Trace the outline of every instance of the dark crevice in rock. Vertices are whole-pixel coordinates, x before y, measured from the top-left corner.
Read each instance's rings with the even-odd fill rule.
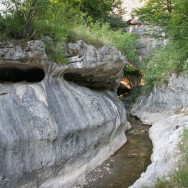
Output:
[[[7,95],[9,93],[0,93],[0,96]]]
[[[128,94],[126,93],[130,92],[130,89],[125,86],[124,84],[120,83],[120,84],[117,90],[117,95],[119,96],[123,94]]]
[[[121,80],[120,84],[117,90],[117,92],[118,96],[123,95],[124,97],[131,92],[131,90],[135,89],[136,88],[141,86],[142,84],[142,75],[139,70],[135,70],[137,71],[129,72],[124,72],[124,76]]]
[[[35,82],[39,82],[43,80],[45,76],[45,73],[43,69],[38,67],[33,66],[21,65],[9,65],[7,66],[0,66],[0,83],[13,83],[25,81],[31,83]]]
[[[94,76],[92,75],[88,75],[82,76],[81,74],[75,73],[67,73],[64,75],[64,79],[68,81],[71,81],[78,85],[86,87],[92,89],[99,90],[106,89],[107,87],[107,86],[105,82],[101,82],[101,79],[94,78]]]

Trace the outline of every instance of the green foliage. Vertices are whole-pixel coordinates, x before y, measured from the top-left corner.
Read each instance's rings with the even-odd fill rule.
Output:
[[[132,64],[127,64],[124,68],[124,74],[125,76],[128,72],[128,75],[130,73],[139,72],[138,68],[136,67]]]
[[[148,21],[151,25],[151,23],[154,24],[167,25],[169,21],[171,12],[172,12],[173,8],[173,4],[174,0],[148,0],[145,6],[141,7],[141,8],[134,11],[134,14],[139,15],[140,15],[142,20],[144,21]]]
[[[183,71],[187,71],[188,69],[188,57],[183,63]]]
[[[138,58],[136,51],[135,46],[137,40],[135,36],[128,33],[122,32],[121,30],[117,30],[119,31],[116,31],[112,33],[111,32],[111,36],[109,36],[109,40],[112,36],[112,42],[108,44],[111,44],[112,46],[116,46],[119,50],[123,52],[123,53],[127,58],[127,60],[133,63],[137,62]]]
[[[155,186],[152,188],[156,187],[154,188],[168,188],[169,186],[169,181],[167,180],[160,180],[158,179]]]
[[[148,21],[157,24],[166,24],[170,38],[170,41],[168,47],[156,49],[145,61],[144,64],[143,69],[145,76],[144,81],[145,79],[145,86],[146,90],[152,90],[153,86],[165,82],[166,77],[170,74],[174,72],[187,71],[188,69],[188,10],[188,0],[149,0],[145,7],[141,8],[136,12],[140,15],[143,15],[143,18]],[[164,19],[162,23],[161,20],[166,14],[169,16]]]
[[[84,40],[87,43],[92,44],[99,47],[105,44],[108,44],[116,47],[126,56],[128,60],[132,61],[136,60],[137,56],[135,46],[136,41],[136,37],[130,34],[124,32],[120,30],[114,31],[110,29],[110,25],[107,23],[102,24],[101,22],[93,22],[87,21],[91,23],[85,25],[81,24],[78,25],[73,28],[72,27],[72,31],[70,35],[71,40],[75,40],[80,39]]]
[[[124,68],[124,72],[128,73],[132,73],[136,71],[137,71],[137,69],[134,65],[130,64],[126,65]]]
[[[3,0],[3,4],[6,6],[6,10],[4,10],[3,14],[5,15],[5,19],[3,23],[4,25],[5,32],[8,36],[12,36],[17,38],[21,38],[23,37],[28,38],[32,38],[32,37],[35,33],[35,31],[33,25],[35,19],[40,17],[41,15],[42,17],[46,14],[46,10],[50,5],[50,1],[48,0],[27,0],[23,2],[19,1],[11,0]]]
[[[165,47],[161,47],[157,49],[156,48],[145,61],[142,68],[143,70],[145,86],[148,90],[152,89],[154,85],[158,85],[164,82],[167,76],[174,72],[178,72],[177,73],[183,70],[184,70],[186,63],[185,65],[184,55],[185,57],[185,52],[180,49],[176,48],[176,46],[172,44],[169,44],[169,45]]]
[[[113,12],[114,8],[120,8],[121,2],[121,0],[95,0],[91,1],[85,0],[81,0],[79,3],[80,9],[84,12],[88,14],[90,16],[96,21],[96,20],[101,21],[106,21],[106,20],[111,12]]]
[[[177,48],[181,48],[184,51],[186,51],[185,55],[185,59],[188,58],[188,31],[188,1],[186,0],[175,0],[174,9],[174,10],[171,15],[171,18],[169,24],[169,33],[172,38],[173,42],[176,44]]]
[[[134,46],[135,42],[135,37],[119,30],[115,31],[111,30],[109,23],[102,23],[100,19],[100,21],[95,21],[96,17],[95,12],[104,12],[100,14],[101,19],[107,16],[113,7],[117,7],[121,1],[117,0],[107,0],[99,1],[97,0],[93,2],[89,1],[81,0],[68,0],[64,1],[58,0],[26,0],[22,2],[14,0],[4,0],[4,4],[6,5],[7,9],[3,13],[4,16],[0,16],[0,21],[1,25],[0,30],[1,33],[5,33],[7,37],[12,37],[18,39],[26,38],[27,40],[32,39],[39,39],[44,36],[48,36],[52,38],[52,44],[47,44],[47,50],[51,59],[59,62],[64,62],[62,48],[56,44],[63,43],[70,41],[80,39],[84,40],[86,43],[93,44],[97,46],[101,46],[105,44],[113,45],[123,52],[127,56],[128,60],[136,60],[136,51]],[[81,12],[80,9],[86,9],[89,7],[93,7],[92,12],[86,11],[86,13]],[[77,3],[77,7],[73,6]],[[108,19],[112,19],[112,17],[108,17]],[[91,14],[93,17],[87,15]]]
[[[6,5],[7,9],[2,12],[4,16],[2,22],[1,20],[2,25],[1,32],[6,33],[7,37],[20,38],[26,38],[28,39],[39,38],[44,35],[47,35],[57,39],[63,40],[66,39],[69,32],[71,26],[76,22],[78,18],[77,18],[80,12],[78,9],[72,7],[68,4],[59,0],[53,0],[55,1],[47,0],[25,0],[22,4],[20,1],[10,0],[4,0],[4,4]]]
[[[105,20],[105,22],[109,23],[112,29],[113,27],[113,29],[120,28],[124,28],[128,26],[128,25],[123,19],[121,15],[114,14],[110,14]]]
[[[23,34],[24,27],[21,20],[19,18],[17,14],[13,15],[15,16],[9,15],[7,15],[5,19],[3,16],[1,20],[0,23],[1,21],[1,26],[0,30],[4,35],[5,37],[10,36],[18,38],[22,38]]]
[[[53,41],[50,41],[46,42],[46,48],[45,50],[48,55],[49,60],[56,62],[64,63],[64,64],[68,63],[65,57],[64,56],[65,43],[63,41],[59,42],[61,41],[57,42]]]

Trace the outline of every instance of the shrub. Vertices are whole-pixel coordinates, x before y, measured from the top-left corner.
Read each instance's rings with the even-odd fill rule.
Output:
[[[143,69],[145,86],[149,90],[153,88],[154,85],[158,85],[164,82],[167,76],[174,72],[179,72],[186,69],[186,66],[184,58],[185,54],[181,49],[177,49],[175,45],[169,44],[168,46],[164,47],[160,47],[154,50],[146,60],[144,61],[142,69]]]
[[[0,31],[10,37],[18,39],[24,38],[28,40],[31,39],[39,39],[44,36],[49,36],[53,39],[52,45],[47,44],[47,50],[52,60],[57,61],[64,62],[62,55],[62,48],[57,45],[57,43],[64,43],[69,40],[73,40],[82,39],[87,43],[92,44],[97,46],[101,46],[104,44],[108,44],[117,47],[123,54],[127,56],[128,60],[132,61],[136,59],[135,41],[136,39],[135,37],[129,34],[119,30],[115,31],[111,30],[109,23],[102,23],[98,21],[94,21],[93,18],[82,12],[77,8],[73,7],[73,5],[77,0],[73,0],[64,2],[60,0],[25,0],[22,4],[20,1],[10,0],[3,0],[8,9],[2,13],[6,16],[0,18],[1,27]],[[117,1],[112,0],[111,3],[115,3]],[[107,1],[104,2],[108,3]]]
[[[70,36],[71,40],[75,40],[80,39],[84,40],[87,43],[92,44],[99,47],[105,44],[108,44],[116,47],[126,56],[129,61],[134,61],[137,59],[136,48],[135,50],[136,37],[130,34],[124,32],[120,30],[114,31],[110,29],[110,27],[109,23],[93,22],[89,22],[89,24],[80,24],[75,26],[72,30]]]
[[[173,9],[173,4],[175,0],[148,0],[144,6],[134,11],[134,14],[141,16],[141,19],[150,23],[150,24],[159,25],[165,25],[165,27],[168,23],[170,18],[170,15]]]
[[[110,12],[111,14],[114,10],[115,9],[121,9],[121,0],[95,0],[91,1],[87,0],[81,0],[76,2],[76,4],[80,6],[80,8],[83,12],[88,14],[90,16],[96,21],[98,20],[99,21],[106,22],[107,20],[109,21]]]
[[[169,33],[174,44],[183,51],[185,52],[185,59],[188,58],[188,20],[188,1],[186,0],[175,0],[174,7],[174,11],[172,12],[171,17],[168,28],[169,28]]]

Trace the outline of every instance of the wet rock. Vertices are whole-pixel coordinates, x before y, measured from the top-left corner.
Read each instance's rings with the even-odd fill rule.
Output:
[[[140,133],[145,133],[146,131],[145,130],[141,130]]]
[[[134,134],[135,135],[140,134],[140,131],[136,129],[134,129],[128,132],[130,134]]]
[[[1,49],[0,47],[0,57],[2,57],[7,53],[8,49],[6,48]]]
[[[177,114],[179,113],[183,113],[182,109],[186,109],[188,105],[188,100],[187,95],[188,91],[187,72],[183,72],[178,75],[174,73],[175,74],[170,75],[166,82],[160,87],[155,87],[151,93],[147,96],[141,96],[137,102],[132,109],[132,112],[137,111],[140,109],[144,111],[153,112],[166,112],[170,113],[170,110],[172,113],[172,111]]]
[[[137,153],[129,153],[131,154],[127,154],[127,158],[135,158],[139,157],[139,154]]]
[[[152,145],[149,138],[147,134],[141,135],[133,135],[127,134],[128,139],[127,143],[109,159],[106,161],[99,167],[95,170],[88,174],[86,178],[88,180],[88,184],[85,186],[86,185],[80,186],[86,188],[93,187],[91,188],[106,187],[127,187],[131,185],[140,175],[140,172],[144,171],[146,168],[149,163],[150,165],[150,161],[149,159],[151,155]],[[150,128],[147,126],[142,124],[139,121],[129,117],[130,122],[134,129],[136,129],[141,130],[146,128],[144,127]],[[101,177],[99,176],[103,176],[102,178],[98,178],[98,179],[92,177]],[[107,166],[111,170],[107,171]]]

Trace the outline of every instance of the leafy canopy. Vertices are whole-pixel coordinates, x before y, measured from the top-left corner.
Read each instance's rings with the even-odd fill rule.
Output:
[[[77,40],[81,39],[88,43],[100,46],[104,44],[109,44],[115,46],[127,56],[128,60],[132,61],[136,59],[135,41],[135,37],[119,30],[116,31],[112,30],[109,23],[104,23],[105,17],[109,15],[111,10],[115,7],[119,5],[120,0],[103,0],[101,1],[97,0],[93,1],[79,0],[9,0],[3,0],[3,2],[7,8],[3,13],[3,16],[0,15],[0,31],[2,35],[0,35],[0,41],[4,35],[9,38],[24,39],[37,39],[46,38],[43,36],[47,36],[51,37],[52,41],[47,43],[47,51],[52,60],[57,61],[63,61],[63,50],[65,42]]]
[[[185,59],[188,58],[188,1],[186,0],[176,0],[174,4],[174,10],[171,15],[171,18],[169,24],[169,33],[173,42],[175,43],[177,48],[180,49],[185,52]]]
[[[95,0],[91,1],[85,0],[81,0],[79,4],[80,5],[80,9],[84,12],[88,13],[88,15],[92,16],[96,21],[96,19],[100,20],[105,19],[109,16],[110,12],[113,12],[114,8],[120,8],[121,2],[121,0]]]
[[[175,0],[148,0],[145,6],[142,7],[134,11],[134,14],[139,15],[141,15],[141,19],[144,21],[148,21],[150,23],[155,24],[166,25],[168,22],[170,18],[170,15],[173,10],[173,4]]]

